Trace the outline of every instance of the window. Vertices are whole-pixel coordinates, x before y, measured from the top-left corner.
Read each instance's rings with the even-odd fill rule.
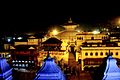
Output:
[[[113,52],[111,52],[110,55],[113,55]]]
[[[101,52],[100,55],[103,56],[103,52]]]
[[[108,55],[108,52],[104,53],[107,55]]]
[[[94,40],[94,37],[91,37],[91,40]]]
[[[98,56],[98,52],[96,52],[95,55]]]
[[[88,56],[88,53],[86,51],[85,56]]]
[[[93,53],[91,51],[90,55],[93,56]]]
[[[116,52],[116,55],[118,55],[118,52]]]

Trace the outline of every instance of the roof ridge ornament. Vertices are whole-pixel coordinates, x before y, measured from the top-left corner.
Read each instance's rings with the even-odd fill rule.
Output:
[[[73,23],[73,22],[71,18],[71,16],[68,21],[68,23]]]

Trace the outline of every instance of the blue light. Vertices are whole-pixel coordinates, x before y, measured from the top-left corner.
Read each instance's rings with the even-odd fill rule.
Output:
[[[106,68],[104,74],[103,80],[120,80],[120,68],[117,66],[116,61],[117,63],[116,59],[112,58],[112,56],[109,56],[107,60],[107,63]]]
[[[59,66],[57,66],[57,65],[52,58],[48,57],[43,64],[41,68],[36,74],[36,76],[34,80],[66,80],[65,77],[65,76],[61,70]]]
[[[0,80],[2,79],[3,80],[12,80],[12,67],[11,69],[9,65],[6,60],[7,59],[1,58],[0,59],[0,71],[1,69],[0,76]]]

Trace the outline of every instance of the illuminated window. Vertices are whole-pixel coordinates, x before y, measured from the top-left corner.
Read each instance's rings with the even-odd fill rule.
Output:
[[[14,63],[16,61],[13,60],[12,62]]]
[[[20,60],[19,62],[21,62]]]
[[[116,52],[116,55],[118,55],[118,52]]]
[[[18,65],[21,66],[21,64]]]
[[[24,62],[27,63],[27,61]]]
[[[12,65],[15,66],[15,64]]]
[[[18,66],[18,64],[15,65]]]
[[[98,56],[98,52],[96,52],[95,55]]]
[[[103,52],[101,52],[100,55],[103,56]]]
[[[31,62],[34,63],[34,61]]]
[[[25,67],[25,64],[22,64],[22,67]]]
[[[85,55],[88,56],[88,53],[86,51]]]
[[[24,62],[23,60],[22,62]]]
[[[93,56],[93,53],[91,51],[90,55]]]
[[[26,67],[28,67],[28,64],[26,64]]]

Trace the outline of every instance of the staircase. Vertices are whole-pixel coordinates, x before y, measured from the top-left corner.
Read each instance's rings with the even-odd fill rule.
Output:
[[[69,53],[68,65],[72,67],[75,67],[77,64],[75,57],[73,53]]]

